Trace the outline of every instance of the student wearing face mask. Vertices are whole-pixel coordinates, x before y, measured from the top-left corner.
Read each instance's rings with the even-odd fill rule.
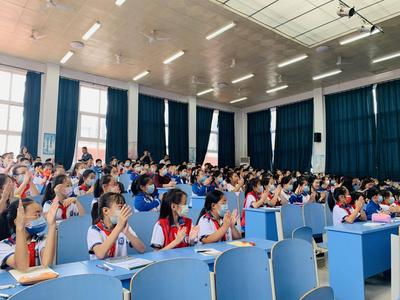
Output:
[[[382,207],[380,205],[383,201],[383,197],[378,189],[374,188],[370,188],[367,193],[367,196],[370,200],[366,206],[365,211],[368,220],[371,220],[372,216],[372,214],[377,213],[381,213],[390,214],[389,210],[385,211],[384,211]]]
[[[96,179],[100,179],[102,175],[102,168],[103,170],[102,160],[100,159],[96,159],[95,164],[92,168],[92,169],[95,173],[96,175]]]
[[[204,244],[225,241],[229,241],[239,239],[241,238],[241,234],[236,227],[236,224],[238,220],[238,214],[236,209],[231,213],[228,209],[226,196],[220,191],[216,190],[206,195],[205,203],[198,220],[199,232],[198,237],[200,242]]]
[[[197,240],[199,231],[199,226],[192,226],[192,220],[187,217],[189,210],[187,202],[187,196],[185,192],[177,189],[173,189],[164,194],[160,212],[160,217],[153,229],[151,243],[151,247],[157,250],[166,250],[191,246],[195,244]]]
[[[1,156],[1,158],[0,173],[3,174],[9,175],[14,165],[13,156],[12,157],[11,153],[6,153]]]
[[[123,169],[122,173],[126,173],[129,174],[132,172],[131,166],[132,164],[132,160],[128,158],[127,158],[124,163]],[[139,165],[140,167],[140,164]]]
[[[192,177],[192,183],[193,181],[192,187],[192,191],[195,195],[200,196],[205,196],[210,192],[214,190],[214,187],[211,186],[212,179],[211,177],[207,177],[205,173],[202,169],[197,169],[194,173]]]
[[[237,173],[232,171],[228,171],[226,181],[227,184],[225,188],[227,190],[225,191],[236,192],[238,196],[238,194],[243,191],[244,185],[244,180],[239,177]]]
[[[309,202],[310,202],[310,188],[306,179],[302,178],[296,181],[294,185],[295,193],[290,196],[289,201],[292,204],[303,204]]]
[[[133,169],[130,174],[130,177],[131,181],[134,181],[140,176],[143,169],[143,167],[139,164],[141,163],[136,163],[133,168]]]
[[[71,181],[73,186],[77,186],[81,177],[83,173],[86,169],[86,167],[84,163],[78,162],[74,165],[71,175]]]
[[[222,191],[224,190],[224,185],[223,174],[218,170],[214,171],[213,170],[212,179],[213,179],[210,185],[211,185],[212,190],[216,190],[215,189]]]
[[[331,197],[328,198],[329,203],[329,207],[332,208],[333,220],[333,225],[335,226],[344,223],[351,223],[368,220],[363,208],[365,202],[361,194],[359,198],[355,202],[355,209],[350,205],[352,198],[350,195],[348,190],[344,187],[336,187]]]
[[[137,178],[135,182],[133,182],[131,186],[131,190],[134,196],[135,196],[134,201],[135,210],[140,211],[138,212],[145,211],[159,211],[161,202],[158,198],[158,194],[154,184],[152,178],[146,175],[142,175]]]
[[[15,269],[23,272],[27,271],[29,267],[41,266],[46,267],[53,263],[56,245],[56,213],[58,205],[57,200],[52,204],[48,212],[46,220],[42,215],[42,209],[38,203],[30,199],[26,198],[13,202],[8,209],[7,215],[8,225],[11,231],[11,236],[0,242],[0,257],[1,269]]]
[[[289,203],[289,200],[292,194],[293,186],[292,181],[292,177],[290,176],[286,176],[282,178],[281,183],[282,189],[280,194],[280,198],[281,205],[284,205]]]
[[[0,174],[0,241],[10,236],[10,233],[8,225],[7,217],[7,210],[11,203],[14,199],[14,185],[11,177],[4,174]]]
[[[176,184],[185,184],[187,183],[188,173],[186,165],[182,165],[178,167],[177,172],[178,173],[174,178],[176,182]]]
[[[155,176],[153,177],[154,183],[154,185],[158,188],[171,188],[176,186],[176,185],[175,181],[172,181],[170,177],[167,176],[168,172],[166,165],[162,164],[160,164],[157,166],[157,170]]]
[[[116,193],[105,193],[99,200],[99,207],[97,215],[94,216],[93,225],[88,229],[87,238],[87,242],[90,259],[102,259],[127,256],[127,247],[130,246],[140,253],[145,252],[145,247],[143,243],[138,237],[132,228],[128,225],[128,220],[132,215],[132,211],[130,207],[126,205],[124,197],[120,194]]]
[[[46,188],[45,193],[43,197],[42,203],[43,207],[43,214],[46,215],[54,201],[57,201],[58,205],[58,209],[56,213],[56,221],[64,220],[70,217],[77,216],[82,216],[85,212],[83,207],[76,197],[71,197],[73,194],[73,190],[72,186],[71,181],[66,175],[59,175],[52,180]]]
[[[79,186],[74,189],[74,194],[77,196],[93,193],[94,187],[94,185],[96,181],[96,175],[94,171],[90,169],[86,169],[88,170],[85,170],[78,184],[78,185]]]
[[[383,200],[380,206],[384,209],[382,210],[388,211],[397,215],[400,213],[400,207],[398,203],[390,190],[382,190],[381,193]]]
[[[13,177],[15,180],[15,188],[14,192],[15,196],[22,199],[27,197],[30,196],[35,196],[39,194],[39,192],[33,182],[33,177],[31,173],[26,166],[18,165],[16,165],[13,169],[12,171]]]

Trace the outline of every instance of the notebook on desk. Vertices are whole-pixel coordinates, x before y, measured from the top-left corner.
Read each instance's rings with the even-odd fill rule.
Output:
[[[108,259],[106,260],[108,264],[126,269],[131,270],[144,267],[152,263],[153,263],[153,261],[141,258],[127,257],[120,257],[118,258],[114,258]]]
[[[40,267],[36,267],[28,268],[30,269],[26,272],[22,272],[14,269],[15,270],[10,270],[9,273],[15,278],[17,282],[21,283],[23,285],[28,285],[37,283],[43,281],[56,278],[60,275],[59,274],[53,270],[49,268],[42,267],[38,266]]]

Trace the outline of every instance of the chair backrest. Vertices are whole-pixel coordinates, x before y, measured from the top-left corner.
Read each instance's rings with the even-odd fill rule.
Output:
[[[235,209],[237,209],[239,213],[239,206],[238,197],[235,192],[224,192],[225,197],[227,198],[227,202],[229,210],[232,211]]]
[[[122,298],[122,286],[121,281],[110,276],[90,274],[86,274],[84,275],[77,275],[62,277],[42,282],[31,286],[21,291],[9,298],[13,300],[41,300],[46,299],[69,300],[73,299],[76,300],[113,300]]]
[[[303,226],[295,229],[292,234],[292,237],[295,238],[304,240],[312,244],[313,242],[313,238],[312,231],[311,227],[305,226]]]
[[[94,200],[94,195],[92,194],[86,194],[77,197],[78,201],[81,203],[85,210],[85,214],[89,214],[89,215],[91,214],[92,202],[93,198]]]
[[[320,299],[327,300],[334,300],[334,293],[332,288],[328,286],[322,286],[324,287],[319,287],[311,290],[309,291],[300,298],[300,300],[322,300]]]
[[[119,176],[119,182],[123,184],[125,191],[130,191],[131,185],[131,183],[130,174],[124,173]]]
[[[44,193],[45,188],[44,188],[45,186],[41,184],[35,184],[36,187],[40,195],[43,195]]]
[[[291,238],[293,230],[304,225],[302,213],[302,207],[301,205],[291,204],[286,204],[281,207],[281,220],[282,224],[283,238]]]
[[[245,194],[244,192],[240,192],[239,195],[238,199],[239,203],[238,202],[239,208],[240,215],[241,215],[244,205],[245,198]]]
[[[325,206],[325,214],[326,222],[327,226],[333,226],[333,215],[331,210],[330,209],[328,204],[327,203],[323,206]]]
[[[146,248],[144,252],[149,252],[155,250],[150,247],[151,243],[151,239],[154,226],[157,221],[159,217],[159,212],[135,212],[128,220],[129,224],[144,244]],[[128,247],[128,255],[137,254],[137,252],[132,248]]]
[[[127,192],[129,193],[124,193],[122,194],[125,199],[126,203],[133,209],[134,209],[134,197],[131,193]]]
[[[278,242],[272,247],[271,254],[271,258],[273,274],[273,281],[276,299],[277,300],[297,300],[306,292],[318,286],[315,255],[312,245],[304,240],[296,239],[286,239]]]
[[[253,299],[263,299],[267,300],[272,299],[272,291],[270,274],[269,269],[268,253],[263,249],[255,247],[238,247],[226,251],[219,255],[216,260],[214,266],[216,293],[217,299],[228,299],[232,300]]]
[[[175,297],[175,295],[181,299],[202,300],[211,300],[210,275],[208,265],[201,261],[196,259],[186,258],[177,258],[179,259],[164,260],[151,264],[144,268],[133,276],[131,282],[131,299],[162,300],[169,300]]]
[[[69,218],[59,223],[58,229],[57,254],[57,264],[60,264],[88,260],[89,256],[87,245],[87,234],[88,230],[92,223],[91,214],[87,214],[83,216],[78,216]]]
[[[41,205],[42,203],[43,195],[37,195],[35,196],[30,196],[28,197]]]
[[[187,196],[187,204],[190,206],[188,207],[192,207],[192,186],[189,184],[177,184],[176,187],[177,188],[185,192]]]
[[[323,204],[315,203],[310,203],[303,205],[303,209],[304,223],[305,226],[311,227],[313,235],[322,234],[325,232],[326,220],[325,212],[325,208]]]
[[[189,217],[192,221],[193,226],[195,226],[200,214],[201,210],[202,209],[198,209],[192,208],[190,210],[189,208],[188,219]]]

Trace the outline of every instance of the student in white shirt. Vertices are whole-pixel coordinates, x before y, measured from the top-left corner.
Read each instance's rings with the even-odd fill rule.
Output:
[[[53,262],[55,253],[56,241],[56,224],[55,219],[58,206],[58,202],[54,201],[50,208],[46,220],[42,215],[42,210],[40,205],[31,199],[26,198],[12,203],[8,209],[7,218],[11,232],[11,236],[0,242],[0,257],[1,269],[15,269],[21,271],[27,271],[28,267],[41,266],[47,267]]]
[[[238,193],[243,191],[244,181],[242,178],[241,180],[237,174],[238,173],[232,172],[234,171],[229,171],[227,174],[227,176],[226,183],[227,181],[226,190],[230,192],[236,192]]]
[[[134,248],[141,253],[145,252],[145,247],[143,243],[129,225],[128,220],[132,215],[132,210],[129,206],[125,204],[125,199],[121,194],[115,193],[106,193],[100,197],[99,202],[98,216],[93,221],[93,225],[88,229],[87,238],[88,249],[90,254],[90,259],[103,259],[113,257],[127,256],[127,249],[128,245]]]
[[[215,190],[209,193],[206,197],[204,206],[200,214],[198,222],[199,230],[199,241],[204,244],[225,241],[235,240],[241,238],[241,233],[237,230],[236,225],[238,218],[238,214],[236,209],[231,213],[228,209],[227,204],[227,200],[222,191]]]

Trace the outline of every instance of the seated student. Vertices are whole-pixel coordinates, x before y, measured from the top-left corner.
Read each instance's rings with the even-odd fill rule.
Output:
[[[334,191],[332,197],[328,197],[329,205],[333,212],[333,225],[338,225],[344,223],[352,223],[360,221],[366,221],[367,217],[363,211],[363,207],[365,203],[364,199],[361,193],[355,203],[355,209],[350,205],[352,198],[348,191],[345,187],[337,187]]]
[[[50,179],[51,181],[53,169],[54,167],[52,163],[50,162],[45,162],[45,164],[43,166],[43,175],[45,178],[47,183]]]
[[[225,241],[229,241],[239,239],[241,238],[241,234],[236,227],[236,224],[238,220],[238,214],[236,209],[231,213],[228,209],[227,204],[227,200],[222,191],[214,190],[207,195],[206,197],[204,206],[199,216],[198,222],[199,230],[199,241],[204,244]]]
[[[57,200],[53,202],[48,212],[46,219],[42,216],[42,209],[38,203],[30,199],[26,198],[14,202],[9,206],[7,217],[8,225],[11,230],[11,236],[0,243],[0,255],[1,269],[15,269],[22,272],[27,271],[29,267],[40,266],[46,267],[52,264],[54,259],[56,244],[56,215],[58,204]]]
[[[295,192],[290,196],[289,201],[292,204],[300,204],[310,202],[310,196],[309,191],[310,193],[310,188],[306,179],[302,178],[298,180],[297,180],[294,185]]]
[[[125,173],[130,174],[132,171],[131,167],[132,163],[132,160],[130,158],[126,158],[128,159],[125,159],[124,166],[122,173]]]
[[[13,181],[11,177],[5,174],[0,174],[0,241],[10,236],[10,233],[8,225],[7,218],[8,209],[14,196],[14,185]]]
[[[95,164],[92,168],[96,175],[96,179],[100,179],[102,175],[102,168],[103,170],[102,160],[100,159],[96,159]]]
[[[226,182],[227,184],[225,189],[230,192],[234,192],[238,193],[243,191],[244,181],[243,179],[239,178],[238,174],[236,172],[230,171],[227,174]]]
[[[94,197],[91,204],[91,211],[92,219],[95,219],[97,215],[98,207],[98,200],[103,194],[111,192],[114,193],[121,193],[119,182],[115,180],[115,178],[109,174],[101,177],[101,179],[96,180],[95,184],[94,185],[93,195]]]
[[[27,197],[28,196],[35,196],[39,194],[38,190],[33,182],[33,177],[31,173],[27,167],[25,166],[19,165],[15,165],[13,169],[12,170],[13,177],[15,180],[15,188],[14,192],[15,196],[22,199]]]
[[[171,188],[176,186],[176,184],[175,182],[171,180],[171,178],[167,176],[168,172],[167,168],[165,164],[159,164],[157,167],[156,173],[153,178],[155,186],[158,188]]]
[[[311,176],[309,180],[310,186],[311,186],[310,191],[310,200],[312,200],[314,202],[321,203],[325,203],[326,201],[326,194],[325,190],[321,187],[321,182],[319,178],[315,176]]]
[[[213,190],[217,189],[221,191],[223,191],[225,190],[224,185],[224,181],[222,172],[218,170],[214,170],[212,174],[212,180],[211,184],[210,184]]]
[[[290,196],[292,195],[293,185],[291,182],[292,182],[292,177],[290,176],[286,176],[281,179],[281,184],[282,188],[279,199],[280,199],[281,205],[285,205],[289,203]]]
[[[46,216],[53,202],[57,201],[58,205],[58,209],[56,215],[56,219],[57,221],[66,219],[73,216],[80,216],[84,215],[85,211],[83,207],[76,197],[70,197],[73,193],[71,181],[66,175],[59,175],[51,181],[46,188],[45,193],[43,197],[42,203],[43,207],[43,214]]]
[[[114,178],[117,183],[119,179],[119,176],[117,167],[110,165],[111,166],[106,166],[103,170],[103,175],[110,175]]]
[[[74,190],[74,195],[79,196],[93,193],[94,187],[94,185],[96,181],[96,176],[95,172],[91,169],[88,169],[83,172],[82,177],[81,177],[77,187]]]
[[[33,166],[33,183],[36,185],[43,185],[45,184],[47,180],[43,173],[43,164],[40,162],[35,162]]]
[[[154,196],[155,190],[155,186],[154,186],[152,178],[146,175],[142,175],[137,178],[135,182],[132,182],[131,189],[132,192],[135,197],[134,202],[135,209],[138,211],[158,211],[160,207],[161,202],[158,198],[158,193]]]
[[[63,165],[56,165],[54,168],[54,173],[52,177],[55,177],[59,175],[65,175],[66,173],[64,168]]]
[[[175,179],[176,184],[185,184],[189,181],[187,179],[188,177],[187,166],[185,165],[180,165],[177,170],[177,176],[176,174],[173,178]]]
[[[199,168],[194,173],[192,177],[192,183],[193,181],[192,187],[192,193],[198,196],[206,196],[207,194],[215,189],[211,184],[212,178],[206,176],[203,170]]]
[[[383,213],[390,214],[389,210],[385,211],[384,211],[382,207],[379,205],[382,203],[383,199],[382,195],[381,195],[379,190],[375,188],[370,188],[367,192],[367,196],[370,200],[366,206],[365,211],[368,220],[371,220],[372,216],[372,214],[377,213]]]
[[[1,157],[0,173],[8,175],[14,165],[13,156],[11,153],[4,153]]]
[[[93,225],[88,229],[87,238],[88,249],[90,254],[90,259],[102,259],[114,257],[120,257],[127,256],[127,246],[135,248],[138,252],[142,253],[145,251],[145,247],[143,243],[129,225],[127,220],[132,216],[132,211],[130,207],[126,205],[124,197],[120,194],[116,193],[106,193],[100,197],[98,213],[93,220]]]
[[[387,211],[391,213],[394,216],[400,213],[400,207],[396,201],[395,202],[395,198],[390,190],[382,190],[381,193],[383,200],[380,205],[383,210],[383,211]]]
[[[140,175],[143,169],[143,168],[140,164],[139,162],[138,162],[134,164],[133,169],[132,171],[131,169],[130,175],[130,179],[132,182],[136,180]]]
[[[173,189],[164,194],[164,195],[160,211],[160,217],[158,221],[154,226],[151,242],[151,246],[157,250],[167,250],[177,248],[187,247],[195,244],[198,237],[199,230],[199,226],[192,226],[192,220],[186,217],[189,211],[187,200],[187,196],[185,192],[177,189]]]

